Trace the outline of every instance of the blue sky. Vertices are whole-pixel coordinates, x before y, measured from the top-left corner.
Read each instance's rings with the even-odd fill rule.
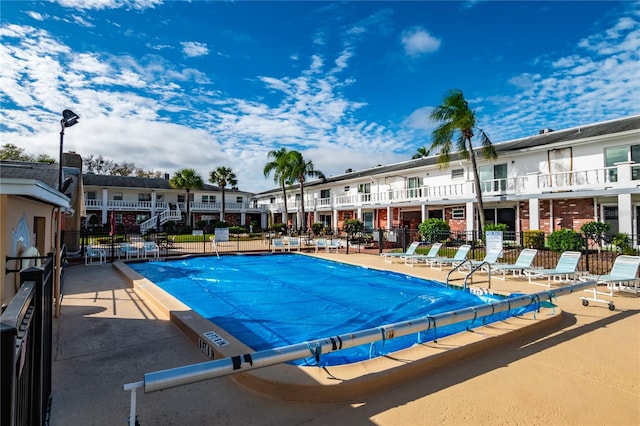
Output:
[[[81,117],[80,123],[65,131],[64,148],[83,155],[101,155],[116,162],[132,162],[140,168],[172,173],[184,167],[196,168],[207,182],[210,171],[221,165],[233,168],[241,189],[256,192],[275,187],[271,177],[265,179],[262,172],[269,151],[283,147],[298,150],[327,176],[410,159],[420,146],[430,146],[430,134],[436,124],[427,119],[431,109],[440,103],[449,89],[461,89],[477,114],[478,124],[495,143],[532,135],[544,128],[560,129],[640,114],[640,2],[584,1],[361,2],[227,2],[139,0],[59,0],[34,2],[2,1],[0,45],[1,144],[14,143],[30,153],[58,156],[61,111],[69,107]]]

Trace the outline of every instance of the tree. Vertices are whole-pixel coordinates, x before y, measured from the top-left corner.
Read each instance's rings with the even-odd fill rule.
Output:
[[[186,192],[186,198],[185,202],[186,206],[186,223],[189,227],[191,223],[190,216],[190,193],[191,189],[200,189],[204,186],[201,176],[193,169],[183,169],[176,172],[169,180],[170,186],[175,189],[184,189]]]
[[[289,153],[290,159],[289,165],[290,167],[288,175],[298,182],[300,187],[301,216],[302,222],[302,232],[306,232],[307,224],[304,206],[304,183],[307,177],[316,177],[324,179],[324,175],[321,171],[315,170],[312,161],[305,161],[301,153],[297,151],[292,151]]]
[[[219,166],[214,170],[210,172],[210,176],[209,181],[219,186],[221,190],[222,194],[221,215],[220,221],[224,221],[225,211],[225,187],[229,185],[234,188],[237,184],[237,179],[235,174],[232,169],[224,166]]]
[[[453,148],[453,140],[455,136],[455,147],[463,159],[470,159],[474,176],[474,184],[480,220],[480,229],[484,229],[485,221],[484,208],[475,152],[472,143],[476,126],[476,116],[474,111],[470,109],[468,103],[464,98],[462,91],[458,90],[452,90],[445,97],[442,104],[434,108],[430,115],[430,119],[442,123],[433,131],[431,149],[439,148],[438,161],[440,167],[448,167],[450,160],[450,154]],[[497,154],[489,138],[482,129],[478,129],[481,140],[483,157],[487,159],[497,159]]]
[[[288,211],[286,191],[286,186],[291,184],[292,180],[289,174],[290,170],[289,163],[290,158],[289,151],[284,147],[278,150],[273,150],[268,153],[268,157],[271,161],[266,164],[263,171],[265,177],[267,177],[272,171],[274,175],[274,182],[279,185],[280,185],[283,193],[284,207],[284,215],[282,222],[286,225],[288,225]]]
[[[428,157],[430,153],[430,150],[423,146],[418,148],[416,153],[412,156],[412,159],[419,159],[424,157]]]
[[[38,156],[34,156],[29,154],[24,154],[24,148],[22,148],[10,143],[5,143],[0,149],[0,160],[8,160],[28,162],[32,162],[47,163],[52,164],[58,162],[55,159],[45,154],[39,154]]]

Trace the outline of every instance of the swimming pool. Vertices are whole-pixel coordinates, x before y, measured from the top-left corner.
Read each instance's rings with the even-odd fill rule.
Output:
[[[204,317],[216,324],[256,351],[291,345],[315,339],[358,331],[388,324],[478,305],[497,300],[496,296],[484,295],[480,296],[446,286],[438,282],[420,279],[402,274],[359,267],[297,254],[285,255],[247,255],[191,258],[161,262],[133,263],[128,265]],[[524,310],[513,310],[507,314],[497,314],[468,323],[460,323],[413,335],[400,337],[376,343],[324,354],[318,360],[312,357],[294,363],[304,365],[338,365],[361,361],[465,330],[471,325],[478,326],[524,312]]]

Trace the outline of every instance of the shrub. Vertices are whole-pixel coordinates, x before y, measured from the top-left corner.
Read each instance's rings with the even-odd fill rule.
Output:
[[[631,246],[631,241],[630,237],[626,234],[622,233],[616,233],[612,240],[612,244],[616,246],[620,250],[621,254],[626,255],[638,255],[637,251]]]
[[[586,236],[586,238],[592,241],[596,244],[603,240],[606,233],[610,228],[610,224],[601,222],[591,221],[593,222],[584,223],[580,229],[582,233]]]
[[[276,232],[286,232],[287,230],[287,226],[283,223],[277,223],[273,224],[273,230]]]
[[[568,229],[560,229],[562,230],[555,231],[550,234],[547,240],[548,246],[551,250],[558,252],[569,251],[581,251],[584,245],[584,240],[581,234],[575,231]]]
[[[450,231],[450,227],[448,223],[441,219],[435,218],[431,218],[426,220],[419,224],[418,228],[421,240],[431,243],[439,241],[444,241],[449,237]]]
[[[364,223],[356,219],[348,219],[344,221],[343,226],[343,230],[349,234],[355,234],[364,230]]]
[[[324,228],[324,226],[323,224],[318,222],[315,222],[311,224],[311,228],[314,234],[316,235],[320,235]]]
[[[531,230],[523,232],[523,246],[526,248],[540,249],[544,248],[544,244],[545,240],[544,236],[544,232],[539,230]]]

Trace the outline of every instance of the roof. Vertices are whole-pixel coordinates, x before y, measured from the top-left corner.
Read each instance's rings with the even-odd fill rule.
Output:
[[[62,207],[69,208],[69,197],[65,197],[56,189],[58,185],[58,173],[59,169],[57,164],[14,161],[4,160],[0,162],[0,193],[31,198],[53,205]],[[72,185],[77,179],[72,178]]]
[[[130,176],[125,176],[103,175],[91,173],[83,174],[83,182],[84,186],[116,187],[123,188],[151,189],[172,190],[176,190],[170,184],[170,180],[165,178],[150,178]],[[204,183],[202,190],[213,192],[221,191],[220,187]],[[236,193],[243,193],[243,191],[235,190],[229,188],[225,188],[225,192]]]
[[[498,154],[518,151],[530,148],[568,142],[640,129],[640,115],[556,131],[552,131],[510,141],[492,144]],[[350,172],[305,183],[304,187],[309,187],[363,177],[375,177],[379,175],[388,175],[409,169],[437,164],[438,158],[437,154],[432,156],[409,160],[398,163]],[[255,195],[264,195],[280,192],[282,188],[275,188]],[[460,154],[452,153],[451,162],[461,158]]]

